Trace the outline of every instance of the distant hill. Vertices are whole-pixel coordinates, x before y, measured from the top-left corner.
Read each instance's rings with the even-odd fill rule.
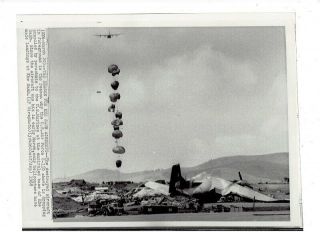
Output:
[[[187,178],[190,178],[200,173],[205,172],[210,175],[221,177],[228,180],[232,180],[239,179],[238,172],[240,171],[244,179],[252,183],[281,181],[285,177],[289,177],[289,157],[288,153],[275,153],[271,154],[250,156],[238,156],[226,157],[210,160],[202,164],[192,167],[182,167],[182,175]],[[101,183],[102,181],[129,180],[136,182],[142,182],[150,180],[154,180],[163,179],[168,180],[170,179],[171,167],[166,169],[162,169],[128,173],[122,173],[116,170],[98,169],[63,179],[55,179],[54,182],[68,181],[72,179],[84,179],[87,181]]]

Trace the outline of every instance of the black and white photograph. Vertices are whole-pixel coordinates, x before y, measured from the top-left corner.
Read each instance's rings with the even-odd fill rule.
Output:
[[[33,203],[41,211],[42,217],[52,218],[52,228],[67,225],[75,227],[88,223],[109,223],[115,228],[122,223],[135,223],[142,222],[148,227],[152,221],[160,229],[165,224],[171,226],[215,226],[226,227],[243,225],[250,226],[262,226],[285,227],[300,217],[299,204],[300,197],[299,186],[299,156],[297,151],[295,71],[291,65],[294,58],[294,50],[290,44],[294,39],[288,27],[279,23],[210,25],[174,24],[170,26],[154,24],[139,25],[138,20],[131,23],[108,24],[99,20],[92,26],[85,23],[75,26],[59,26],[20,31],[26,42],[26,90],[28,135],[25,141],[29,150],[28,181],[30,190],[34,192]],[[43,143],[35,142],[42,137]],[[44,84],[37,87],[38,80]],[[43,102],[33,103],[43,98]]]
[[[209,220],[270,220],[281,221],[290,219],[290,205],[287,102],[285,36],[284,27],[230,27],[180,28],[77,28],[49,29],[51,128],[51,149],[53,186],[53,218],[58,221],[71,221],[191,220],[196,221]]]

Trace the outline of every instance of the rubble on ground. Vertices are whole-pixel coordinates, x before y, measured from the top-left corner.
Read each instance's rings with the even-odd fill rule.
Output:
[[[100,184],[87,183],[81,180],[74,180],[70,182],[54,183],[52,192],[53,198],[53,218],[63,217],[86,216],[99,216],[97,215],[113,216],[143,214],[178,213],[212,212],[216,213],[225,212],[255,211],[268,209],[273,210],[280,210],[276,209],[272,206],[254,207],[249,203],[243,207],[236,204],[236,201],[229,201],[227,197],[223,197],[217,202],[213,204],[203,204],[196,198],[183,195],[169,195],[167,187],[155,182],[138,183],[128,182],[108,182]],[[288,206],[282,206],[281,210],[288,209]]]
[[[164,213],[185,212],[198,212],[201,207],[197,199],[184,196],[169,196],[160,191],[155,191],[154,189],[147,187],[148,183],[133,184],[135,183],[127,184],[115,183],[107,187],[102,185],[96,185],[88,183],[84,184],[83,182],[75,184],[73,180],[72,184],[67,183],[55,184],[53,191],[53,198],[57,198],[55,202],[59,199],[71,207],[68,212],[57,203],[54,212],[54,217],[65,217],[69,215],[77,215],[80,209],[82,216],[84,209],[89,216],[102,215],[116,215],[129,214],[152,213]],[[95,189],[91,187],[95,185]]]

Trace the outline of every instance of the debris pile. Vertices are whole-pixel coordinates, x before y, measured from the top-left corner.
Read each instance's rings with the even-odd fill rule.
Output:
[[[181,196],[177,197],[170,197],[159,194],[158,196],[145,196],[141,198],[128,195],[116,200],[105,199],[103,200],[101,199],[90,203],[88,207],[88,214],[92,216],[98,215],[102,215],[113,216],[127,214],[125,215],[138,214],[171,213],[177,213],[198,212],[201,210],[201,206],[197,200],[193,198],[189,198]]]
[[[67,214],[66,210],[57,204],[54,213],[54,217],[68,217],[71,215],[85,215],[92,216],[100,215],[113,216],[120,215],[164,213],[175,213],[198,212],[201,210],[201,206],[197,199],[191,197],[181,196],[170,196],[145,186],[149,184],[127,183],[125,187],[119,184],[109,185],[108,186],[98,185],[93,188],[91,184],[87,183],[83,186],[76,186],[74,187],[64,183],[60,185],[60,187],[55,184],[54,194],[55,202],[62,201],[64,206],[68,205],[69,209]]]

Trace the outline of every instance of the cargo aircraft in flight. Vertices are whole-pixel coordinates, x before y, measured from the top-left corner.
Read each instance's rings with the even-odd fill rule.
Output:
[[[121,35],[120,33],[110,33],[110,29],[107,34],[98,34],[94,35],[101,38],[102,37],[109,39],[112,39],[110,38],[115,37]]]

